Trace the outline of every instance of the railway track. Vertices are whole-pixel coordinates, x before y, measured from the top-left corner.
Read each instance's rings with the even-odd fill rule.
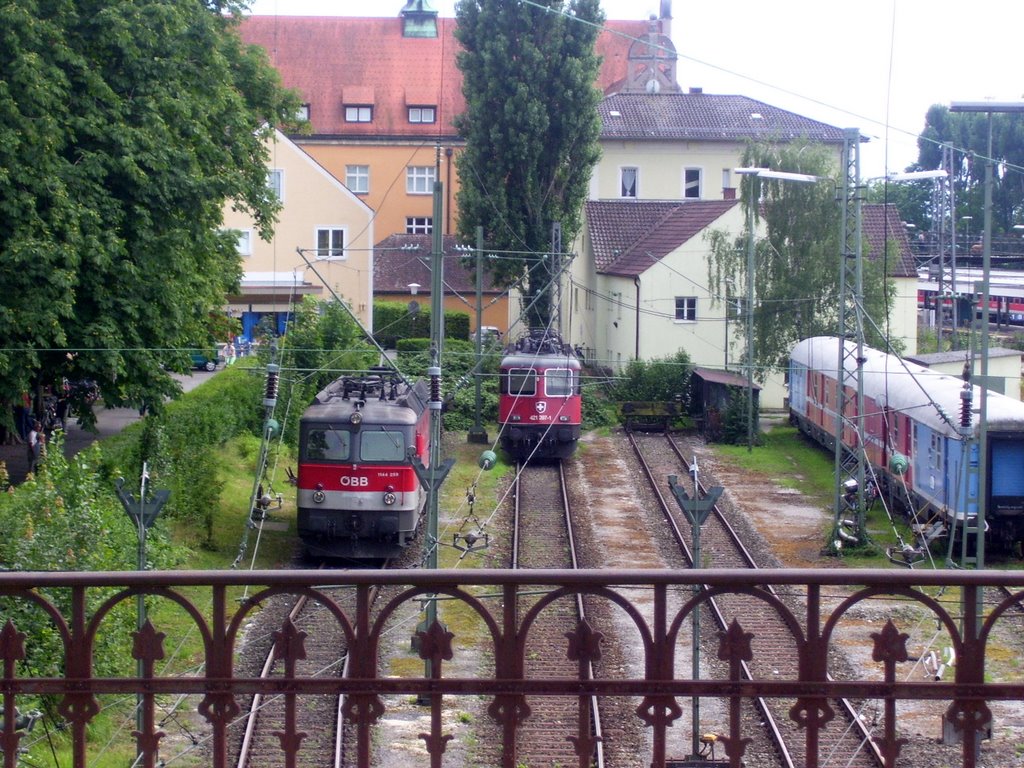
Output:
[[[794,679],[798,672],[798,656],[791,636],[775,613],[761,601],[745,595],[733,594],[711,601],[710,611],[719,629],[724,631],[735,618],[745,631],[753,633],[753,659],[743,665],[743,675],[748,679]],[[672,536],[685,560],[692,566],[693,556],[689,543],[691,525],[682,513],[674,499],[668,500],[663,493],[668,475],[688,476],[691,466],[674,440],[667,434],[638,436],[628,432],[628,438],[658,500]],[[830,703],[839,716],[821,731],[817,752],[823,766],[843,766],[847,768],[878,768],[884,764],[880,751],[853,704],[838,698]],[[794,768],[803,764],[807,748],[805,733],[788,716],[794,701],[762,698],[754,701],[758,718],[773,743],[781,766]],[[756,562],[720,509],[716,505],[701,528],[701,568],[758,568]]]
[[[279,694],[271,697],[256,695],[251,700],[237,754],[231,762],[239,768],[271,768],[301,766],[305,768],[343,768],[348,757],[346,747],[346,728],[343,715],[344,696]],[[322,677],[347,675],[349,659],[344,635],[330,611],[320,603],[303,595],[294,601],[273,637],[273,641],[260,670],[260,678],[299,676]],[[321,589],[344,612],[353,615],[356,609],[356,595],[354,589]],[[295,755],[289,754],[278,734],[285,732],[303,734]],[[297,642],[301,644],[305,657],[296,659],[294,653],[289,654],[289,645],[293,651]]]
[[[578,568],[576,549],[562,467],[557,465],[519,465],[516,474],[512,568]],[[519,765],[562,766],[578,765],[582,768],[604,768],[601,721],[595,697],[574,697],[534,696],[527,699],[532,715],[521,725],[517,736],[516,753]],[[566,632],[575,628],[585,616],[582,598],[578,596],[575,601],[561,600],[546,608],[531,629],[524,671],[526,678],[577,678],[580,671],[578,662],[570,660],[558,650],[566,647]],[[521,602],[523,615],[543,596],[539,594]],[[577,755],[571,739],[591,745],[582,756]]]

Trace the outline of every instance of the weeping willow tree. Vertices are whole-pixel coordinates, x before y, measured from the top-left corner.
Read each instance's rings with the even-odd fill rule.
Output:
[[[819,176],[821,180],[812,184],[744,175],[741,192],[746,221],[754,220],[755,243],[754,364],[758,380],[763,382],[769,374],[785,369],[791,347],[797,340],[818,335],[835,335],[838,328],[841,232],[841,208],[837,198],[839,165],[834,150],[826,145],[798,142],[783,144],[753,144],[745,151],[741,165]],[[706,237],[710,246],[709,287],[712,298],[746,294],[748,232],[737,238],[734,232],[713,229]],[[896,264],[895,258],[864,258],[864,301],[865,333],[868,344],[885,347],[878,328],[885,328],[884,319],[896,289],[885,277],[885,264]],[[731,327],[737,340],[746,337],[746,323],[736,323]]]

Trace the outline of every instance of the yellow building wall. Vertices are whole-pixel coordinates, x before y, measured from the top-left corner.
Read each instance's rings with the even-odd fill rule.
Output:
[[[378,242],[391,234],[406,233],[407,217],[433,218],[433,187],[426,193],[409,193],[407,185],[407,167],[436,167],[438,152],[434,144],[349,144],[299,139],[300,146],[344,184],[349,166],[369,166],[369,187],[367,193],[356,193],[359,198],[376,212],[374,228]],[[440,147],[440,180],[443,184],[444,198],[442,234],[454,234],[456,226],[455,194],[458,188],[457,175],[454,162],[455,148]]]
[[[264,300],[254,304],[252,311],[286,311],[290,294],[286,287],[295,281],[311,283],[320,289],[313,294],[330,300],[332,291],[343,298],[368,329],[372,318],[374,221],[372,210],[298,147],[278,132],[276,140],[267,140],[270,153],[269,169],[282,173],[282,207],[270,242],[260,239],[251,217],[225,205],[223,227],[248,233],[250,253],[241,255],[246,276],[242,286],[255,275],[277,276],[281,284],[274,302]],[[344,229],[344,255],[337,259],[316,259],[316,233],[318,228]],[[296,249],[302,249],[314,264],[315,270],[309,268]],[[243,312],[249,308],[243,297],[233,308]]]

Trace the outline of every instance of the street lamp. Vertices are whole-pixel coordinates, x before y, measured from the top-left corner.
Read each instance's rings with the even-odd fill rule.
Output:
[[[754,212],[760,198],[759,193],[755,198],[755,191],[759,192],[758,188],[752,186],[748,209],[747,226],[746,301],[745,313],[747,337],[747,443],[748,452],[752,452],[755,431],[754,424],[754,408],[753,404],[754,394],[753,374],[754,368],[754,328],[753,324],[755,264],[755,235],[754,231],[755,217]],[[813,175],[770,170],[766,168],[749,167],[733,169],[735,173],[752,177],[806,183],[818,182],[821,177]]]

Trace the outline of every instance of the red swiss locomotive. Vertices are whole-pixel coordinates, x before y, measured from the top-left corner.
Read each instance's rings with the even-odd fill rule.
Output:
[[[566,344],[556,335],[544,330],[532,330],[529,334],[519,339],[506,350],[500,365],[500,391],[499,410],[500,444],[514,459],[523,461],[545,459],[561,460],[573,454],[580,436],[581,415],[580,362],[570,345]]]

